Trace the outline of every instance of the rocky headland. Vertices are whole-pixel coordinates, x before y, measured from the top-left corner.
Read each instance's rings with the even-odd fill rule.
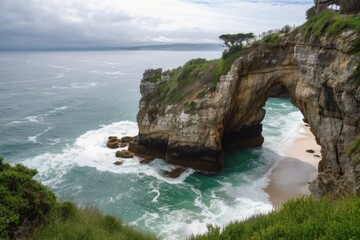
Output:
[[[140,87],[141,97],[137,119],[139,127],[139,136],[129,145],[129,150],[137,154],[161,158],[170,163],[205,171],[213,172],[222,170],[224,163],[224,147],[231,145],[241,148],[258,147],[264,142],[261,123],[265,115],[264,105],[275,89],[285,89],[292,102],[302,113],[321,148],[321,160],[318,167],[318,177],[311,184],[310,189],[315,195],[356,193],[360,195],[360,168],[356,142],[360,129],[360,70],[358,53],[360,49],[360,32],[357,27],[345,26],[334,26],[339,15],[326,11],[287,34],[271,35],[218,60],[206,61],[202,59],[193,59],[180,68],[164,72],[160,69],[145,71]],[[330,24],[321,24],[325,17]]]

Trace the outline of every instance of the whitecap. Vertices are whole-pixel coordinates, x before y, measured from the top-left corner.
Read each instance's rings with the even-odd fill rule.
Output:
[[[28,137],[28,141],[33,143],[37,143],[37,138],[42,135],[51,130],[52,128],[53,127],[48,127],[47,129],[40,133],[34,136],[32,136]]]
[[[26,120],[33,123],[40,123],[39,119],[37,119],[41,116],[27,116],[29,117],[25,117],[25,121]]]
[[[155,159],[151,164],[140,164],[138,158],[129,159],[125,159],[121,167],[112,164],[119,159],[115,157],[116,150],[108,149],[106,146],[108,136],[114,135],[119,137],[128,136],[135,136],[138,132],[137,123],[128,121],[121,121],[109,125],[103,126],[99,129],[89,131],[77,138],[73,144],[66,147],[59,153],[47,153],[31,158],[25,160],[24,164],[30,167],[35,168],[39,171],[37,178],[47,184],[56,185],[62,182],[62,176],[74,166],[87,167],[93,167],[100,171],[105,171],[124,174],[146,175],[171,184],[178,184],[183,183],[186,178],[195,171],[191,169],[186,170],[179,178],[174,179],[163,176],[163,170],[170,170],[176,168],[177,166],[164,163],[161,159]],[[62,170],[55,176],[51,172],[60,169]],[[36,136],[32,136],[33,141]]]
[[[8,125],[13,125],[22,123],[22,121],[12,121],[12,122],[5,124]]]

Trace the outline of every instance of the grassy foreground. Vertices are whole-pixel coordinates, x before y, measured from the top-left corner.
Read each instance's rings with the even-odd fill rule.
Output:
[[[12,166],[8,163],[4,163],[2,158],[0,158],[0,239],[23,239],[70,240],[85,239],[89,240],[106,239],[121,240],[146,239],[155,239],[154,236],[142,233],[122,223],[120,219],[110,216],[101,214],[97,209],[91,207],[79,208],[70,202],[57,202],[55,195],[44,186],[32,178],[37,172],[24,166],[19,164]]]
[[[310,197],[306,197],[288,201],[282,208],[267,215],[260,215],[243,222],[234,222],[229,224],[222,230],[218,227],[209,226],[209,232],[205,234],[191,237],[191,240],[210,240],[261,239],[320,239],[325,240],[356,239],[360,239],[360,197],[356,196],[350,196],[335,200],[328,198],[324,198],[319,201],[314,200]]]
[[[122,223],[121,220],[115,217],[107,215],[103,215],[100,211],[95,208],[90,207],[78,208],[73,204],[69,202],[64,202],[58,204],[49,215],[45,224],[35,230],[29,238],[29,239],[40,240],[60,240],[95,239],[93,240],[102,239],[107,239],[132,240],[136,239],[143,240],[157,239],[154,236],[138,232],[133,228]]]

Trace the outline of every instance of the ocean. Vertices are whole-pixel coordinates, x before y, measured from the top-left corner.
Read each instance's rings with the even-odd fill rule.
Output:
[[[38,170],[37,179],[54,191],[60,200],[70,200],[81,206],[95,206],[105,213],[118,216],[125,222],[145,231],[152,232],[162,239],[186,239],[188,235],[206,232],[208,223],[222,227],[231,221],[245,219],[255,214],[269,212],[273,208],[268,195],[263,190],[267,186],[270,172],[282,158],[281,154],[293,137],[301,130],[302,114],[287,99],[269,99],[265,107],[267,112],[263,123],[264,145],[260,148],[244,150],[228,149],[225,159],[225,170],[221,173],[208,175],[189,169],[176,179],[171,179],[163,176],[162,171],[171,167],[159,159],[147,165],[140,165],[136,159],[125,160],[123,165],[119,166],[114,165],[116,150],[106,148],[107,137],[111,135],[122,136],[133,136],[137,134],[136,116],[140,97],[139,86],[144,69],[159,68],[168,69],[180,66],[191,59],[200,57],[210,59],[219,58],[222,52],[142,51],[47,51],[42,52],[0,52],[0,156],[12,164],[19,163]]]

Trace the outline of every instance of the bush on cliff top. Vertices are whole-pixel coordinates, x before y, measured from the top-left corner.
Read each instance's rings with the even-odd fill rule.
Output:
[[[279,210],[266,215],[262,215],[254,217],[244,222],[234,222],[229,224],[222,230],[218,227],[209,226],[209,232],[205,234],[191,237],[192,240],[206,240],[249,239],[306,239],[321,239],[325,240],[336,239],[359,239],[360,235],[360,198],[355,196],[350,196],[342,199],[334,200],[328,198],[324,198],[319,201],[314,200],[310,197],[306,197],[289,201]]]
[[[222,59],[208,60],[199,58],[190,60],[181,67],[165,72],[170,75],[170,79],[167,81],[160,84],[157,89],[158,93],[157,96],[148,100],[158,104],[164,104],[164,105],[184,102],[193,100],[205,96],[207,92],[215,90],[221,75],[226,74],[230,69],[233,62],[243,54],[242,49],[236,49],[229,52]]]
[[[120,219],[110,216],[104,216],[96,208],[78,208],[73,204],[69,202],[60,203],[56,201],[55,195],[44,186],[32,178],[37,172],[24,166],[19,164],[12,166],[8,163],[4,163],[2,158],[0,158],[0,239],[58,239],[64,239],[68,240],[77,239],[123,239],[156,239],[153,236],[140,233],[132,228],[121,223]]]
[[[328,11],[324,11],[317,14],[312,17],[304,24],[299,28],[303,33],[305,38],[317,39],[326,33],[334,35],[341,33],[344,29],[352,29],[360,33],[360,21],[359,17],[348,15],[342,15],[333,11]]]
[[[45,220],[46,216],[54,206],[56,202],[54,194],[38,182],[31,178],[37,173],[36,170],[29,169],[19,164],[12,166],[10,164],[4,163],[2,158],[0,158],[0,239],[9,238],[17,238],[26,234],[28,230],[41,223]]]
[[[167,73],[171,76],[169,80],[160,84],[158,87],[158,95],[150,100],[158,104],[161,103],[165,105],[190,101],[200,97],[203,97],[207,92],[215,90],[221,75],[225,74],[229,71],[234,60],[241,55],[241,51],[235,51],[237,52],[232,52],[225,58],[213,60],[197,59],[193,59],[189,61],[182,67],[171,70]]]

